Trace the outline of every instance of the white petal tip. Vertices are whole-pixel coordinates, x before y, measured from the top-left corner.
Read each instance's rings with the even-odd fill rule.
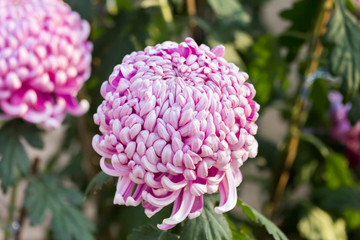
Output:
[[[193,213],[190,213],[188,216],[189,219],[193,219],[196,218],[201,215],[201,211],[197,211]]]

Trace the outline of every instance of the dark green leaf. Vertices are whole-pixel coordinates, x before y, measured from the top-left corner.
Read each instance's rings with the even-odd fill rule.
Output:
[[[296,58],[301,47],[309,39],[312,32],[316,24],[315,23],[324,1],[322,0],[300,0],[295,3],[291,9],[283,11],[281,14],[281,17],[287,20],[291,21],[291,25],[280,38],[280,43],[288,49],[287,60],[292,61]]]
[[[131,234],[128,235],[127,240],[177,240],[181,238],[179,236],[166,231],[163,231],[150,224],[147,224],[133,230]]]
[[[359,120],[360,122],[360,110],[359,112],[360,106],[360,94],[356,94],[352,101],[351,102],[352,106],[348,114],[349,119],[354,126]]]
[[[344,186],[336,189],[325,189],[318,191],[319,199],[321,199],[321,206],[327,208],[339,210],[353,210],[360,211],[360,190],[357,188]]]
[[[255,222],[257,222],[265,226],[266,229],[269,234],[272,235],[275,240],[286,240],[288,239],[282,231],[272,222],[259,212],[253,208],[242,201],[238,199],[237,206],[241,207],[245,215],[251,220]]]
[[[57,240],[69,240],[73,239],[80,240],[93,240],[92,232],[94,231],[94,227],[91,223],[74,205],[78,205],[82,202],[80,193],[74,190],[66,188],[62,185],[59,179],[54,176],[46,176],[46,175],[39,178],[32,178],[26,192],[25,205],[31,224],[34,225],[40,223],[44,220],[47,211],[50,211],[52,215],[51,224],[51,229],[54,233],[54,238]]]
[[[15,180],[19,171],[22,174],[26,174],[30,166],[30,161],[22,144],[20,139],[24,138],[31,146],[38,148],[43,148],[43,143],[39,135],[38,129],[33,125],[24,122],[19,120],[14,120],[9,122],[2,126],[0,130],[0,176],[2,189],[6,191],[8,186],[10,186]]]
[[[99,172],[90,182],[87,187],[85,191],[85,196],[87,196],[91,193],[89,192],[95,192],[101,188],[111,177],[103,172]]]
[[[248,230],[245,226],[241,226],[240,228],[239,224],[236,225],[231,221],[227,218],[228,223],[230,227],[232,234],[232,240],[248,240],[253,239],[253,237],[248,235],[246,231],[243,230]]]
[[[343,77],[341,88],[342,92],[348,100],[358,91],[360,83],[360,27],[354,15],[349,12],[343,2],[344,1],[337,0],[335,3],[335,7],[334,12],[328,24],[328,30],[324,37],[324,41],[327,46],[330,47],[329,59],[331,72],[335,75]]]
[[[81,17],[86,19],[89,20],[93,18],[93,14],[94,6],[92,2],[94,1],[90,0],[80,0],[82,1],[76,0],[67,0],[65,1],[69,4],[73,11],[74,11],[78,12],[81,16]]]
[[[249,14],[245,11],[239,2],[235,0],[209,0],[208,2],[213,10],[217,14],[219,18],[231,18],[245,25],[249,23],[250,22],[250,18]]]
[[[18,130],[23,138],[33,147],[38,149],[42,149],[44,146],[44,144],[40,135],[40,131],[35,125],[27,123],[22,123],[22,125],[21,127],[17,126]]]
[[[181,235],[181,239],[188,240],[186,239],[209,240],[225,240],[232,239],[232,234],[230,229],[228,223],[223,215],[215,213],[214,208],[216,201],[218,201],[219,197],[218,195],[210,195],[204,197],[204,206],[201,215],[195,219],[189,220],[185,223],[182,234]]]
[[[300,136],[301,140],[302,140],[307,142],[314,146],[324,158],[328,157],[329,153],[329,150],[325,144],[318,138],[314,135],[310,134],[303,134]]]
[[[349,168],[347,160],[343,155],[330,151],[327,158],[326,159],[326,166],[325,164],[326,172],[326,181],[329,188],[337,188],[341,186],[354,186],[355,182],[351,174],[351,172]]]
[[[318,125],[323,126],[321,125],[330,126],[329,113],[330,104],[328,98],[328,87],[329,83],[326,80],[322,79],[317,79],[313,82],[310,94],[311,107],[309,115],[307,122],[307,125],[311,126]]]

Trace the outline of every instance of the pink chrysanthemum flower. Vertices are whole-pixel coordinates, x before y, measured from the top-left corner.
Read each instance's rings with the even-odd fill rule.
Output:
[[[352,126],[347,116],[351,108],[351,103],[344,104],[342,103],[343,97],[339,92],[334,91],[329,93],[329,98],[331,105],[331,111],[330,109],[332,127],[330,135],[331,133],[332,138],[341,144],[346,147],[346,154],[348,159],[351,166],[355,168],[360,168],[360,143],[359,139],[360,133],[360,121],[355,124],[355,126]]]
[[[0,2],[0,109],[4,113],[0,113],[0,119],[7,119],[20,117],[27,121],[40,124],[47,128],[57,128],[67,112],[74,115],[82,115],[88,108],[88,103],[84,100],[78,103],[76,99],[77,93],[89,76],[90,70],[92,44],[87,41],[90,30],[89,23],[81,19],[78,13],[71,11],[70,7],[61,0],[6,0]]]
[[[193,39],[188,38],[182,43],[166,42],[126,56],[121,64],[116,66],[108,81],[102,84],[101,93],[105,99],[94,116],[95,123],[99,125],[102,135],[96,135],[93,139],[93,147],[102,157],[100,163],[102,170],[109,175],[119,177],[114,202],[116,204],[135,206],[142,202],[146,215],[150,217],[173,202],[173,210],[170,218],[165,219],[158,227],[165,230],[171,228],[182,221],[187,217],[191,219],[200,215],[203,207],[203,194],[220,192],[220,205],[214,209],[218,214],[231,210],[236,205],[237,197],[236,187],[242,182],[242,176],[239,168],[248,157],[256,157],[258,144],[253,135],[258,131],[255,121],[258,117],[259,106],[253,99],[255,92],[253,85],[245,82],[248,77],[247,73],[239,72],[238,68],[224,59],[224,46],[218,46],[210,50],[206,45],[198,46]]]

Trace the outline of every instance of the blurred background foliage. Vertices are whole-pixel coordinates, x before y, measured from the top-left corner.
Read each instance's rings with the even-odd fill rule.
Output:
[[[58,152],[39,169],[37,165],[38,160],[26,160],[27,167],[15,161],[10,168],[20,170],[7,176],[8,182],[1,180],[4,192],[18,178],[27,179],[29,183],[24,208],[32,224],[43,222],[46,210],[53,212],[48,239],[176,239],[182,228],[188,229],[187,234],[194,230],[189,220],[169,233],[163,233],[152,227],[171,213],[166,209],[150,219],[146,217],[141,206],[134,208],[112,205],[116,180],[99,173],[99,156],[92,150],[91,139],[98,131],[91,118],[102,99],[99,90],[102,82],[107,80],[114,66],[120,63],[125,55],[168,40],[180,42],[189,35],[199,43],[204,43],[212,47],[222,43],[226,48],[225,58],[239,66],[241,70],[248,72],[257,92],[256,100],[261,106],[260,117],[271,108],[280,113],[280,123],[270,121],[260,124],[258,158],[249,161],[243,166],[244,182],[250,182],[261,188],[261,193],[255,194],[261,205],[260,211],[275,222],[290,239],[360,240],[360,169],[349,164],[345,148],[330,137],[331,123],[328,95],[331,90],[338,89],[353,106],[348,116],[353,125],[360,120],[360,33],[357,4],[351,0],[299,0],[287,10],[281,12],[280,17],[289,23],[288,29],[279,34],[270,33],[261,15],[269,0],[65,0],[71,7],[91,23],[92,30],[90,39],[94,43],[92,74],[80,93],[81,97],[89,100],[91,108],[86,115],[77,119],[69,116],[64,123],[66,127],[65,136]],[[251,220],[246,219],[244,214],[234,211],[226,216],[231,234],[217,226],[212,226],[220,235],[210,235],[215,239],[273,239],[263,228],[250,220],[264,224],[275,239],[287,239],[263,218],[240,201],[238,205]],[[9,127],[3,127],[0,137],[12,135],[12,144],[20,146],[17,152],[23,157],[27,155],[19,143],[25,139],[32,147],[42,148],[41,140],[9,133]],[[263,134],[261,129],[280,125],[285,129],[287,135],[276,142]],[[84,217],[79,210],[89,201],[92,208],[92,223]],[[255,173],[246,173],[251,161],[256,167]],[[207,235],[187,235],[186,239],[195,237],[205,240]],[[64,153],[68,160],[66,165],[58,164]],[[240,185],[240,199],[248,194]],[[14,231],[13,226],[3,225],[8,232]],[[5,165],[4,150],[0,148],[3,157],[0,164]],[[198,218],[198,226],[202,226],[204,219]],[[40,131],[29,126],[36,136]],[[85,201],[81,196],[86,190]],[[42,199],[36,198],[41,192]],[[148,223],[153,224],[139,227]]]

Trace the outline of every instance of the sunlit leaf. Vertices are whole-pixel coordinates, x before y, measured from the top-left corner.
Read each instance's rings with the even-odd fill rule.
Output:
[[[334,222],[329,214],[317,207],[313,207],[307,211],[301,219],[298,224],[298,229],[302,237],[306,239],[313,240],[323,239],[330,240],[337,240],[341,239],[346,240],[347,238],[345,223],[344,219],[339,219]]]
[[[238,200],[237,205],[237,206],[241,207],[244,214],[251,220],[258,223],[263,224],[269,234],[272,235],[275,240],[286,240],[288,239],[282,231],[272,222],[259,212],[258,211],[247,204],[240,200]]]
[[[232,234],[228,223],[223,215],[215,213],[214,208],[216,201],[218,201],[219,197],[218,195],[209,195],[204,198],[204,206],[201,215],[195,219],[189,220],[185,223],[181,236],[182,239],[212,240],[228,240],[232,239]]]
[[[288,81],[286,77],[288,71],[288,67],[280,55],[280,49],[276,39],[270,35],[266,35],[258,38],[255,43],[250,49],[250,59],[248,62],[248,67],[247,71],[251,79],[255,82],[254,85],[256,89],[257,93],[255,98],[259,104],[263,104],[267,103],[270,99],[275,97],[276,93],[282,93],[287,85]]]
[[[330,151],[325,161],[326,175],[326,181],[329,188],[333,188],[333,189],[337,188],[341,186],[354,186],[355,182],[352,176],[347,160],[343,155]]]

